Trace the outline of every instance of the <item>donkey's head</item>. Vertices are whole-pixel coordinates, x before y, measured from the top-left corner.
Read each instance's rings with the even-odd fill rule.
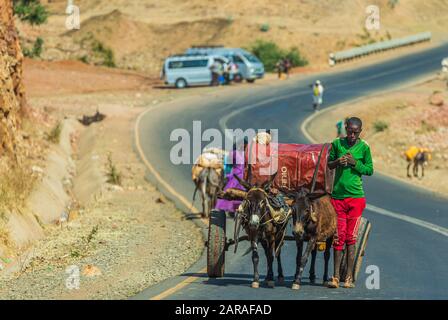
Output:
[[[312,199],[310,197],[310,193],[306,190],[302,188],[299,192],[295,194],[294,209],[294,233],[302,239],[307,233],[314,232],[317,226],[317,214],[316,214]]]
[[[275,178],[276,174],[271,176],[269,180],[260,185],[256,184],[252,185],[248,182],[241,179],[238,176],[234,175],[239,182],[246,190],[246,196],[242,204],[243,209],[250,229],[253,230],[257,230],[262,222],[269,218],[269,213],[268,194],[273,181]]]

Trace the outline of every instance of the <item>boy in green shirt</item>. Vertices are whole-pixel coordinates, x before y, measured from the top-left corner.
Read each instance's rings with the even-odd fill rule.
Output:
[[[353,116],[346,121],[346,130],[347,134],[345,138],[338,138],[333,141],[329,157],[328,167],[336,170],[331,202],[338,216],[337,227],[337,233],[334,244],[334,276],[328,284],[329,288],[335,288],[339,287],[340,267],[343,249],[345,244],[347,245],[347,274],[344,284],[344,288],[353,288],[353,270],[356,239],[361,216],[366,204],[362,182],[362,175],[367,175],[369,176],[373,174],[373,166],[370,148],[367,142],[359,138],[362,128],[362,120]]]

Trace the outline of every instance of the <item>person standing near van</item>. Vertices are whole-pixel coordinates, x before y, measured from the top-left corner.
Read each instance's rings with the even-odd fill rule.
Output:
[[[283,59],[284,71],[286,75],[286,79],[289,79],[289,71],[291,67],[291,63],[289,59],[287,58],[285,58]]]
[[[282,74],[284,69],[284,64],[282,59],[279,59],[276,64],[275,67],[277,71],[278,75],[278,79],[281,79],[282,78]]]
[[[219,85],[219,80],[221,64],[216,60],[214,60],[214,61],[210,67],[212,78],[211,84],[212,86],[216,86]]]

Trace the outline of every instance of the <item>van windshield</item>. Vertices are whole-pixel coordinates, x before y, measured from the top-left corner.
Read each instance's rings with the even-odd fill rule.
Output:
[[[257,57],[253,56],[255,55],[248,54],[244,54],[244,56],[249,62],[256,63],[260,63],[260,62]]]

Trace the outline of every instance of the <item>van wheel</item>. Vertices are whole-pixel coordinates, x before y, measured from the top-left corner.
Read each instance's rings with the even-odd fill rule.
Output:
[[[255,81],[255,79],[247,79],[245,80],[249,83],[254,83]]]
[[[182,89],[183,88],[187,87],[187,83],[185,79],[181,78],[179,79],[177,79],[175,83],[176,88]]]

